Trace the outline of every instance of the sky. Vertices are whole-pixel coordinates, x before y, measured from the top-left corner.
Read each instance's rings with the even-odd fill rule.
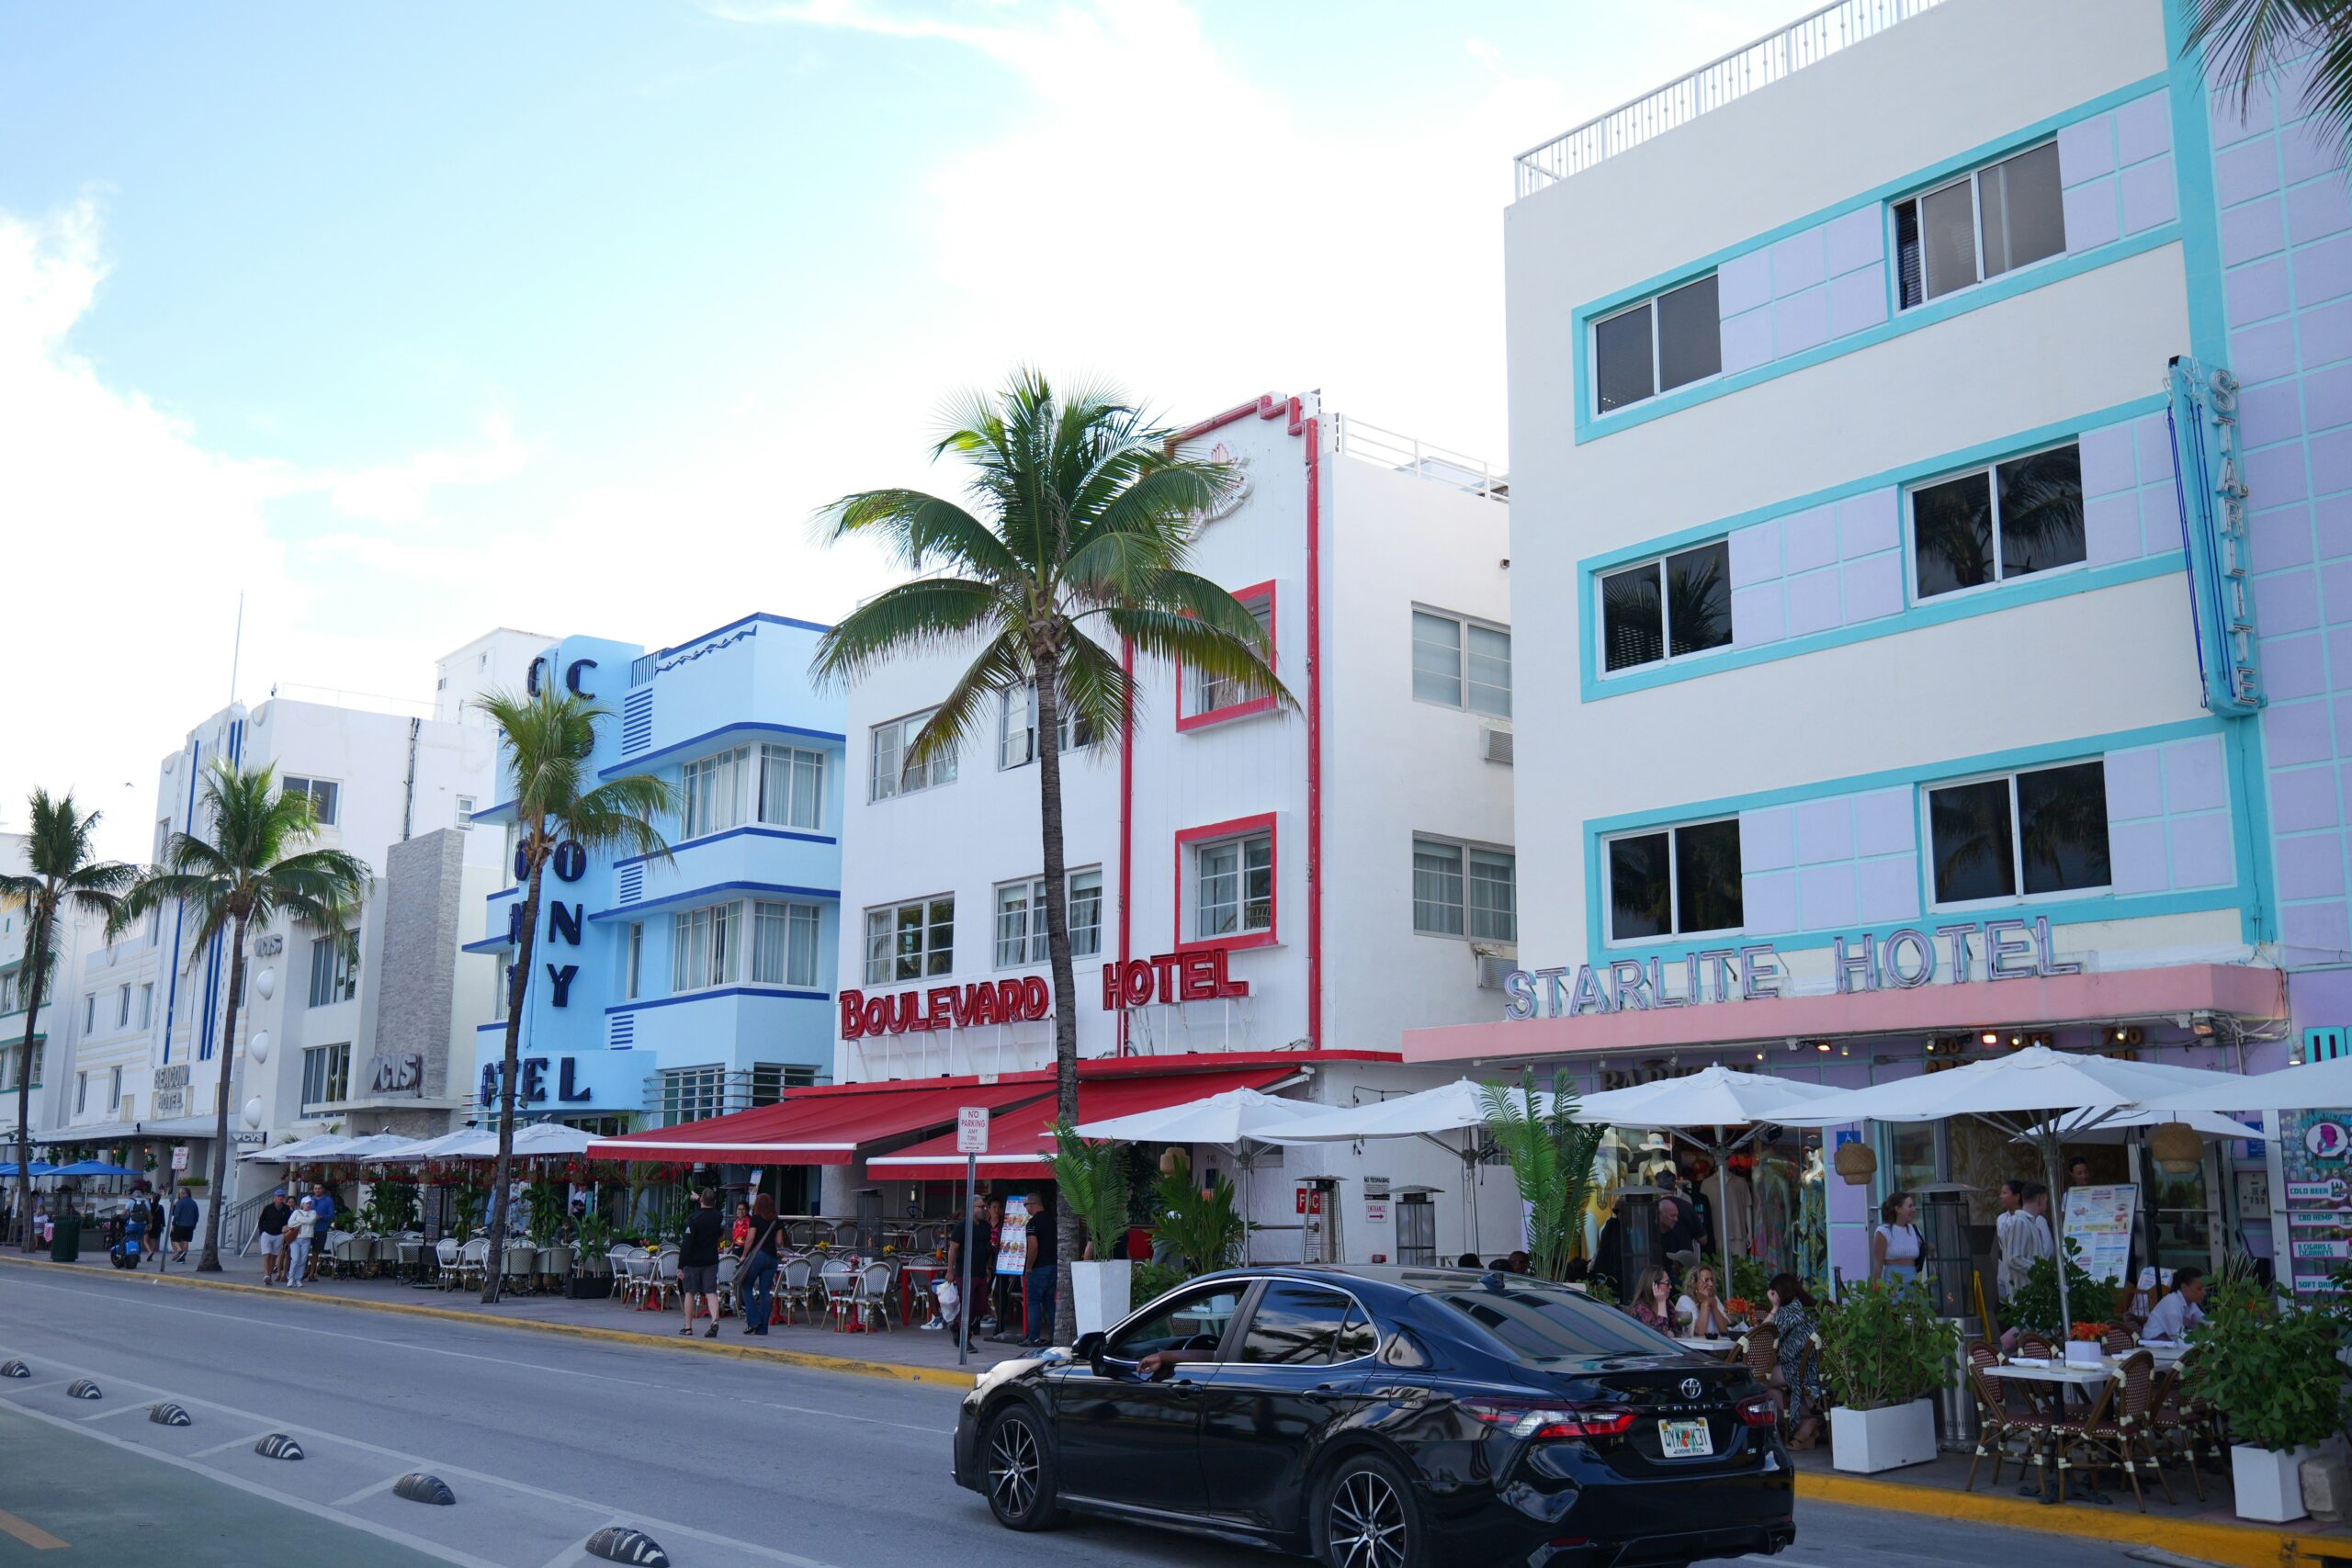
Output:
[[[757,609],[829,622],[895,575],[869,548],[819,543],[808,519],[833,496],[886,484],[956,485],[926,457],[945,400],[1024,366],[1114,378],[1173,425],[1266,392],[1321,391],[1328,408],[1507,467],[1500,248],[1513,154],[1793,18],[1806,0],[637,0],[630,5],[509,1],[494,6],[12,6],[0,13],[0,609],[15,655],[0,757],[0,830],[21,829],[36,784],[107,812],[105,852],[141,857],[158,761],[232,694],[254,705],[272,692],[412,712],[431,698],[435,660],[496,625],[666,646]]]

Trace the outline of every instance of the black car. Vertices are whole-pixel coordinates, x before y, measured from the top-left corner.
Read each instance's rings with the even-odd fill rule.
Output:
[[[1704,1359],[1577,1291],[1520,1276],[1398,1267],[1256,1267],[1204,1277],[1161,1297],[1106,1333],[1081,1336],[1073,1352],[1005,1363],[982,1375],[962,1404],[955,1444],[956,1481],[985,1496],[1000,1523],[1021,1531],[1052,1527],[1072,1509],[1314,1555],[1331,1568],[1419,1568],[1430,1564],[1680,1564],[1702,1558],[1779,1551],[1794,1540],[1792,1472],[1770,1398],[1742,1367]]]

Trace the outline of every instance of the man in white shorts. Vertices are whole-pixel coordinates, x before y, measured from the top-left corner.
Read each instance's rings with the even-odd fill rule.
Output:
[[[265,1269],[265,1285],[279,1282],[282,1279],[285,1246],[283,1233],[289,1217],[283,1189],[275,1190],[259,1215],[257,1223]]]

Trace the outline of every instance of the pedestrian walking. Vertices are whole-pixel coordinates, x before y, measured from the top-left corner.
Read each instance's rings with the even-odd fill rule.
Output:
[[[307,1201],[314,1213],[314,1234],[306,1279],[315,1280],[320,1252],[323,1252],[337,1207],[334,1198],[324,1183],[313,1183],[311,1197]]]
[[[949,1237],[946,1280],[955,1287],[956,1297],[956,1311],[940,1310],[938,1327],[957,1331],[959,1321],[968,1315],[976,1328],[986,1313],[984,1292],[993,1269],[986,1201],[975,1193],[968,1213],[956,1225]]]
[[[287,1278],[289,1288],[300,1289],[304,1287],[312,1249],[312,1241],[317,1221],[314,1197],[305,1196],[289,1216],[285,1229]]]
[[[283,1282],[285,1260],[286,1233],[291,1212],[286,1201],[286,1190],[280,1188],[274,1190],[258,1216],[257,1225],[262,1247],[266,1286]]]
[[[707,1304],[712,1321],[705,1337],[716,1337],[719,1307],[717,1292],[718,1262],[727,1223],[718,1208],[718,1195],[716,1189],[707,1188],[700,1192],[697,1209],[687,1219],[680,1250],[680,1285],[684,1318],[680,1336],[693,1336],[698,1300]]]
[[[198,1205],[193,1196],[183,1189],[170,1209],[170,1235],[173,1261],[187,1261],[187,1250],[193,1239],[199,1216]]]
[[[763,1191],[748,1213],[748,1235],[737,1276],[739,1293],[744,1304],[745,1335],[766,1337],[773,1314],[772,1291],[780,1262],[781,1224],[773,1198]]]

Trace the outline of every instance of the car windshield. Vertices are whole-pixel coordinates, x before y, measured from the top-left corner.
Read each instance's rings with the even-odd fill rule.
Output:
[[[1517,1281],[1505,1283],[1499,1275],[1487,1275],[1481,1280],[1430,1292],[1430,1298],[1470,1320],[1516,1359],[1527,1362],[1683,1353],[1683,1346],[1620,1312],[1568,1290]]]

